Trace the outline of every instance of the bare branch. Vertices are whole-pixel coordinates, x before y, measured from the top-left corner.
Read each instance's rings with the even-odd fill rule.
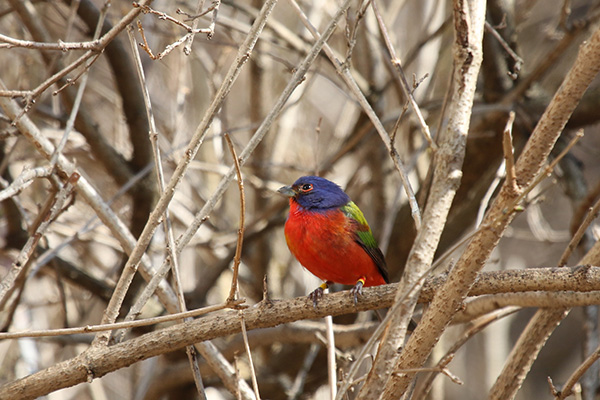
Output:
[[[565,399],[575,393],[574,387],[584,374],[600,357],[600,347],[599,347],[587,357],[582,364],[577,367],[577,368],[571,375],[563,386],[560,391],[553,393],[557,400],[561,400]]]
[[[241,329],[242,336],[244,340],[244,345],[249,362],[249,364],[251,375],[254,392],[257,400],[261,399],[258,387],[257,379],[251,352],[245,323],[242,310],[239,312]]]
[[[207,314],[227,308],[241,306],[245,301],[245,299],[239,299],[232,302],[209,306],[198,309],[161,316],[133,321],[118,322],[111,324],[89,325],[82,327],[55,329],[36,331],[10,332],[0,332],[0,340],[28,337],[34,338],[59,336],[115,330],[120,329],[141,327],[155,325],[161,323],[175,321],[199,316]]]
[[[515,117],[515,113],[511,111],[504,130],[503,133],[503,148],[508,185],[516,193],[518,193],[519,189],[517,185],[516,176],[514,165],[514,149],[512,145],[512,128],[514,121]]]
[[[559,266],[563,266],[566,265],[570,256],[573,251],[578,245],[586,231],[594,219],[598,218],[598,213],[600,210],[600,198],[589,210],[586,216],[579,226],[577,230],[571,239],[568,245],[565,249],[558,263]]]
[[[440,145],[434,159],[433,180],[425,208],[422,229],[417,232],[417,236],[409,254],[403,280],[404,284],[397,293],[395,304],[391,312],[392,316],[368,379],[360,392],[359,399],[380,398],[387,399],[396,398],[405,391],[414,374],[400,374],[399,371],[422,367],[434,342],[436,342],[445,325],[440,325],[418,332],[419,328],[430,323],[423,324],[423,319],[407,343],[414,348],[405,348],[399,355],[397,351],[403,344],[421,286],[416,284],[430,267],[454,197],[462,176],[462,168],[476,85],[483,54],[482,45],[485,16],[485,4],[480,2],[454,1],[455,40],[453,47],[455,58],[451,100],[448,111],[449,120],[446,130],[438,139]],[[413,341],[419,336],[419,344]]]
[[[39,241],[45,233],[49,226],[58,216],[62,212],[67,200],[71,195],[80,177],[78,173],[74,172],[66,181],[63,186],[56,195],[48,198],[45,205],[37,219],[38,223],[34,231],[11,266],[9,272],[5,275],[0,283],[0,309],[3,309],[10,295],[15,290],[15,282],[26,273],[29,260],[33,253]]]
[[[371,106],[350,72],[347,64],[340,62],[328,45],[324,45],[323,48],[331,62],[348,86],[375,127],[391,157],[395,167],[400,175],[402,184],[409,199],[412,214],[417,230],[421,225],[421,213],[415,198],[414,193],[408,178],[405,168],[393,143],[392,138],[386,131],[381,121]],[[291,3],[305,25],[310,31],[315,38],[320,38],[319,34],[310,22],[295,0],[292,0]]]
[[[155,208],[152,212],[144,229],[131,253],[115,290],[116,296],[112,297],[104,316],[103,323],[114,322],[124,298],[125,293],[132,280],[138,265],[163,215],[188,167],[190,162],[196,154],[217,111],[220,107],[248,58],[249,53],[254,46],[276,1],[272,0],[266,2],[263,7],[262,16],[255,21],[252,31],[240,47],[235,61],[231,66],[223,83],[188,145],[183,157],[179,163],[163,193],[160,197]],[[106,344],[109,339],[106,335],[98,336],[96,342]]]
[[[236,297],[238,285],[238,275],[242,249],[245,225],[245,216],[246,210],[245,201],[244,186],[241,171],[239,160],[232,141],[229,135],[225,134],[225,138],[233,158],[236,171],[240,196],[240,218],[234,262],[233,269],[233,274],[230,292],[227,301],[233,301]]]
[[[50,165],[45,167],[27,168],[17,177],[13,181],[10,185],[0,192],[0,201],[3,201],[9,198],[18,194],[23,190],[33,183],[34,179],[44,177],[44,178],[48,177],[53,173],[53,169]]]
[[[6,45],[0,45],[0,48],[9,48],[17,47],[47,51],[50,50],[56,50],[65,52],[71,50],[91,50],[96,52],[101,50],[103,48],[101,43],[98,39],[86,42],[67,42],[59,41],[56,43],[42,43],[34,41],[15,39],[0,33],[0,42],[6,43]]]
[[[405,96],[406,96],[417,118],[423,135],[429,144],[429,145],[434,152],[438,149],[437,144],[432,140],[429,128],[413,95],[413,90],[409,85],[404,72],[401,61],[396,55],[393,44],[392,44],[383,19],[377,7],[377,1],[372,1],[372,7],[375,13],[380,31],[392,60],[392,62],[397,69],[401,81]]]

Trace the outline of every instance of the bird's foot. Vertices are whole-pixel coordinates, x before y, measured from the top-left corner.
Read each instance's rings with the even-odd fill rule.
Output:
[[[362,289],[365,283],[365,278],[360,278],[355,285],[351,290],[351,294],[353,297],[354,304],[356,307],[358,299],[358,295],[362,295]]]
[[[329,285],[332,282],[323,282],[320,286],[308,295],[309,299],[313,300],[313,306],[316,308],[319,302],[323,296],[325,290],[328,289]]]

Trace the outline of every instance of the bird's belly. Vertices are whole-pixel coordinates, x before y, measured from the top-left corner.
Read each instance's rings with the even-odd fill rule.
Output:
[[[381,285],[385,283],[372,259],[354,239],[354,235],[344,221],[333,217],[312,216],[309,221],[288,219],[285,228],[286,239],[290,250],[304,267],[319,278],[325,281],[330,281],[347,285],[353,285],[361,278],[366,279],[365,286]]]

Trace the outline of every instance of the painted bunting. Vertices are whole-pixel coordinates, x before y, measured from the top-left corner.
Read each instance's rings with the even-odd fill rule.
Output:
[[[309,295],[316,307],[324,291],[332,283],[337,283],[354,286],[351,292],[356,305],[358,295],[362,293],[362,287],[381,285],[389,282],[385,259],[362,212],[343,190],[335,183],[317,176],[305,176],[298,179],[293,185],[280,188],[278,192],[289,197],[290,210],[284,229],[287,244],[291,252],[302,265],[313,274],[325,282]]]

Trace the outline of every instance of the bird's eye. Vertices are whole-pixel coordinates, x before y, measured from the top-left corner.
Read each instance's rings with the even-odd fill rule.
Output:
[[[303,185],[302,186],[300,190],[301,190],[301,192],[305,193],[309,192],[313,190],[313,185],[308,183]]]

